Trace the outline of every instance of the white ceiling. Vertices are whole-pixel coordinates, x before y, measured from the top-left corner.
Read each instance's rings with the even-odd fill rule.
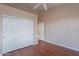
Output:
[[[4,5],[6,5],[16,8],[26,11],[34,13],[37,13],[41,11],[44,11],[44,9],[42,5],[41,5],[35,10],[32,8],[38,3],[4,3]],[[61,5],[61,3],[46,3],[48,9],[55,7],[59,5]]]

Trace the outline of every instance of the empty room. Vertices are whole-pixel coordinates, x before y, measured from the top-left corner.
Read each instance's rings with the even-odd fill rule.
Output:
[[[0,55],[5,56],[79,56],[79,4],[77,3],[1,3],[0,6]]]

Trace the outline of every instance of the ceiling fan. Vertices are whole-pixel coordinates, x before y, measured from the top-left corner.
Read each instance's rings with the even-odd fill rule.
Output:
[[[47,9],[48,10],[46,3],[40,3],[36,4],[33,8],[34,10],[37,9],[41,4],[46,12]]]

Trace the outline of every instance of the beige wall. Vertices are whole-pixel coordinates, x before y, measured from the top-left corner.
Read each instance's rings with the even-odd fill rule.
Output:
[[[2,46],[1,48],[2,44],[1,46],[2,40],[2,35],[1,37],[2,33],[1,35],[2,29],[2,21],[1,16],[3,15],[7,15],[20,17],[24,18],[33,19],[34,21],[34,31],[35,41],[33,42],[38,43],[36,42],[37,36],[37,28],[38,16],[35,14],[34,14],[27,12],[14,8],[0,4],[0,53],[1,51]]]
[[[46,39],[45,40],[50,42],[53,43],[63,46],[77,50],[79,50],[79,4],[64,4],[66,5],[62,5],[51,9],[45,12],[42,12],[39,14],[40,18],[39,16],[40,21],[46,22],[45,23],[45,37]]]

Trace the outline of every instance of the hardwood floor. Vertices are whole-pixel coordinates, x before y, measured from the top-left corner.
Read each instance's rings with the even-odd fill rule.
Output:
[[[79,56],[79,51],[75,51],[67,48],[62,47],[57,45],[51,44],[47,42],[39,40],[39,41],[38,45],[31,46],[24,48],[13,51],[2,55],[6,56]]]

